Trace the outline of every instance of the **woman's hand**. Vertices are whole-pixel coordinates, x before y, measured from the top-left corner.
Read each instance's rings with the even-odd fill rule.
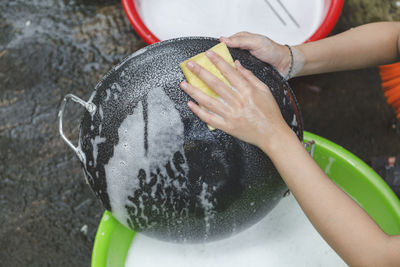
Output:
[[[229,87],[209,72],[194,62],[190,61],[187,64],[188,68],[219,95],[221,99],[216,99],[211,97],[184,81],[181,84],[181,88],[195,100],[197,101],[198,105],[191,101],[187,103],[191,110],[202,120],[213,127],[226,132],[242,140],[255,145],[264,150],[268,151],[275,142],[276,138],[281,136],[284,132],[292,132],[284,120],[277,104],[269,88],[248,70],[243,67],[238,61],[235,61],[237,70],[230,65],[218,55],[211,51],[207,51],[206,55],[217,67],[233,87]],[[206,107],[207,111],[199,106]]]
[[[288,47],[279,44],[273,41],[267,37],[262,35],[245,32],[240,32],[228,37],[221,37],[220,40],[221,42],[225,42],[229,47],[249,50],[252,55],[265,62],[270,64],[276,68],[280,72],[283,77],[286,77],[289,71],[290,65],[290,52]]]

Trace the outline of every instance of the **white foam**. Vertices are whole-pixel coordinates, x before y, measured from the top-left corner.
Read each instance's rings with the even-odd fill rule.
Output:
[[[94,165],[92,166],[96,167],[97,165],[98,148],[98,145],[106,141],[106,138],[98,136],[97,137],[96,135],[94,139],[91,139],[91,142],[93,150],[93,157]]]
[[[118,90],[118,92],[122,92],[122,87],[117,83],[113,83],[111,87],[111,89]]]
[[[295,127],[298,126],[297,119],[296,121],[296,116],[294,113],[293,117],[293,121],[292,119],[291,125]]]
[[[150,180],[150,172],[159,168],[163,176],[166,177],[165,186],[171,185],[172,183],[165,169],[165,165],[171,161],[175,152],[179,152],[184,156],[183,146],[184,138],[184,128],[179,113],[176,109],[173,103],[161,88],[154,88],[149,93],[147,99],[148,112],[147,115],[148,120],[147,131],[147,151],[145,147],[145,123],[143,115],[143,103],[139,102],[138,106],[134,110],[133,114],[128,116],[122,123],[118,130],[119,142],[114,148],[114,155],[105,166],[105,170],[107,179],[107,188],[113,215],[122,223],[127,225],[128,214],[125,205],[135,205],[128,200],[128,196],[132,196],[139,186],[138,181],[138,177],[139,170],[143,169],[146,173],[146,178]],[[143,200],[139,197],[139,205],[135,208],[136,216],[140,217],[146,222],[149,220],[143,212]],[[158,175],[158,180],[153,187],[149,197],[153,197],[158,185],[160,184],[160,175]],[[188,167],[185,163],[181,165],[186,174],[188,171]],[[172,171],[178,176],[178,172],[171,163]],[[176,189],[182,189],[186,187],[185,182]]]
[[[279,267],[284,266],[308,267],[313,266],[336,267],[346,266],[339,256],[334,252],[313,227],[298,205],[293,196],[288,196],[280,201],[278,205],[260,222],[248,229],[228,239],[206,244],[178,244],[165,242],[153,239],[137,233],[134,238],[127,256],[125,267],[152,267],[156,266],[171,267],[240,267],[247,266],[256,267],[275,266]]]
[[[209,234],[210,226],[210,220],[213,219],[214,215],[215,215],[214,204],[211,199],[211,195],[209,191],[207,183],[203,182],[202,186],[202,190],[199,195],[198,198],[202,207],[204,208],[205,216],[204,215],[205,227],[205,238],[207,238]]]
[[[104,117],[104,115],[103,110],[101,105],[99,105],[99,111],[100,121],[103,121]]]
[[[213,37],[228,36],[240,31],[247,31],[265,35],[280,43],[286,43],[292,45],[301,43],[308,39],[315,31],[322,21],[326,11],[326,0],[310,0],[304,1],[280,0],[301,27],[297,27],[290,17],[280,5],[277,0],[254,0],[250,1],[236,0],[167,0],[134,0],[140,15],[149,30],[160,39],[163,40],[185,36],[208,36]],[[285,22],[286,25],[283,24],[273,10],[274,9]],[[271,4],[272,8],[268,5],[267,1]]]
[[[109,100],[111,93],[110,89],[106,89],[106,95],[105,102],[107,102]]]
[[[99,124],[99,135],[101,135],[102,131],[102,124]]]

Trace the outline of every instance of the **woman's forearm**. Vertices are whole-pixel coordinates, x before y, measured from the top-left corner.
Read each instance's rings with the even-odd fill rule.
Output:
[[[362,208],[328,178],[311,157],[293,133],[288,132],[277,136],[277,140],[273,140],[272,146],[266,146],[263,150],[268,154],[294,196],[313,225],[336,252],[351,266],[393,266],[389,260],[395,261],[400,259],[390,259],[394,256],[387,251],[394,248],[400,248],[399,237],[396,242],[390,239],[394,237],[387,236]],[[389,239],[396,244],[388,245]]]
[[[356,69],[386,64],[392,63],[399,60],[399,56],[400,22],[381,22],[368,24],[354,28],[342,33],[317,41],[299,45],[294,47],[304,55],[304,66],[295,76],[299,76],[329,72]]]
[[[202,67],[194,62],[189,61],[186,66],[196,75],[214,90],[225,101],[219,101],[203,93],[195,87],[185,82],[181,82],[181,88],[195,100],[198,104],[192,101],[188,102],[189,108],[204,122],[244,141],[259,147],[270,157],[288,186],[306,214],[317,230],[348,264],[355,266],[399,266],[400,258],[400,236],[396,237],[386,235],[370,217],[348,196],[328,178],[305,150],[295,134],[286,123],[270,89],[251,72],[245,68],[236,60],[234,68],[222,58],[213,52],[207,50],[206,55],[228,80],[236,90],[234,90]],[[200,107],[205,107],[209,112]]]

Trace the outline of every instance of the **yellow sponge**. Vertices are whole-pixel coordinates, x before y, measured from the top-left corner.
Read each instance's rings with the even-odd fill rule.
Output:
[[[219,98],[218,94],[211,89],[207,84],[200,79],[188,69],[186,65],[189,60],[195,62],[207,70],[214,75],[223,82],[230,87],[232,87],[228,81],[211,61],[207,57],[204,52],[203,52],[181,63],[180,62],[180,67],[186,79],[189,83],[202,91],[206,94],[214,98]],[[235,68],[235,65],[232,57],[225,43],[219,43],[210,49],[219,55],[227,62]],[[212,127],[208,126],[210,130],[214,130]]]

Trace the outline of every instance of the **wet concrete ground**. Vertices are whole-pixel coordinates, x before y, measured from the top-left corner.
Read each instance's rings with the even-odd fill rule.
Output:
[[[95,85],[110,68],[128,55],[145,45],[131,28],[118,1],[106,0],[30,0],[0,0],[0,226],[0,266],[89,266],[95,232],[103,211],[84,181],[82,172],[76,158],[58,135],[57,109],[64,95],[70,92],[87,100]],[[378,155],[392,155],[400,152],[400,139],[392,125],[394,113],[386,104],[381,91],[377,68],[321,75],[298,79],[291,82],[301,105],[306,129],[329,139],[345,147],[363,159]],[[344,13],[335,30],[339,32],[365,22],[389,19],[398,19],[398,10],[392,1],[346,1]],[[65,131],[72,140],[76,140],[81,113],[77,106],[69,105],[65,120]]]

